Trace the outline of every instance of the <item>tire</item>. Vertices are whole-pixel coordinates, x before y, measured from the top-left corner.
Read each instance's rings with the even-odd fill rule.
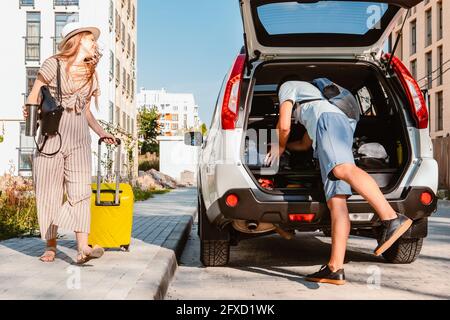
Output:
[[[201,194],[198,199],[198,235],[200,239],[200,260],[205,267],[211,267],[224,266],[228,264],[230,256],[230,241],[228,236],[228,240],[225,240],[218,235],[219,231],[210,224],[206,215],[206,211]],[[206,238],[201,238],[206,236],[204,235],[207,234]],[[227,230],[225,233],[229,234]],[[202,235],[202,229],[204,234]]]
[[[201,240],[201,261],[205,267],[211,267],[224,266],[228,264],[230,255],[230,242],[225,240]]]
[[[199,238],[200,236],[200,230],[201,216],[202,210],[204,210],[202,206],[201,205],[200,199],[199,197],[201,196],[198,196],[197,211],[197,234]]]
[[[386,261],[395,264],[409,264],[415,261],[419,257],[423,242],[423,238],[418,239],[400,239],[396,242],[387,250],[382,254]]]

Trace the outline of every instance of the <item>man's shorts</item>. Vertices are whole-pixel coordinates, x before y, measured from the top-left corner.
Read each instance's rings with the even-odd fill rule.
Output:
[[[347,183],[338,179],[333,175],[332,170],[335,166],[345,163],[355,164],[352,150],[354,133],[347,116],[339,113],[331,112],[326,112],[320,115],[317,125],[316,138],[316,149],[314,152],[314,157],[319,159],[322,181],[324,185],[325,196],[327,201],[336,195],[352,195],[351,186]]]

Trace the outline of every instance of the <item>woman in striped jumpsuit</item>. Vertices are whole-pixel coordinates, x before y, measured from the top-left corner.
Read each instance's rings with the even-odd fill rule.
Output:
[[[90,110],[91,97],[95,97],[97,109],[100,92],[97,76],[95,69],[101,56],[97,47],[97,40],[100,33],[97,28],[81,28],[78,23],[72,23],[63,28],[63,39],[59,47],[60,53],[45,60],[40,69],[32,90],[26,103],[38,103],[41,98],[39,94],[41,86],[48,85],[52,96],[56,98],[57,74],[57,58],[60,62],[61,78],[62,104],[64,111],[58,128],[62,138],[62,148],[56,155],[51,157],[42,153],[50,154],[58,150],[60,143],[59,136],[50,137],[41,153],[36,151],[33,158],[33,178],[36,195],[38,217],[41,235],[42,239],[47,241],[47,246],[44,253],[40,258],[42,262],[54,262],[56,254],[56,241],[58,228],[75,232],[78,250],[77,263],[81,264],[93,258],[98,258],[104,253],[102,248],[89,248],[88,243],[88,237],[90,230],[90,215],[91,179],[92,169],[90,128],[111,145],[116,143],[116,139],[102,128],[94,117]],[[37,143],[42,146],[44,136],[40,135]],[[63,203],[64,192],[67,196],[67,201]],[[24,108],[25,118],[29,115]]]

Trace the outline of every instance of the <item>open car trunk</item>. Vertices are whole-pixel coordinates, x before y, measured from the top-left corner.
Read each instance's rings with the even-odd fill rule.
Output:
[[[266,192],[288,194],[304,194],[316,199],[323,199],[323,189],[318,160],[313,158],[313,148],[306,152],[291,152],[291,156],[282,158],[277,172],[270,172],[264,168],[263,161],[267,151],[267,143],[271,142],[270,130],[276,128],[279,115],[279,104],[276,92],[278,82],[287,75],[296,74],[304,81],[310,81],[316,78],[325,77],[350,90],[356,97],[360,105],[361,117],[355,130],[353,152],[356,164],[371,175],[377,182],[383,193],[389,193],[399,181],[410,158],[410,150],[403,118],[390,87],[376,66],[365,62],[347,61],[322,62],[269,62],[261,64],[254,72],[255,81],[251,91],[251,104],[247,111],[247,134],[243,156],[246,167],[259,186]],[[389,158],[381,159],[362,157],[357,151],[364,143],[376,143],[384,147]],[[293,118],[289,141],[300,140],[307,129],[299,123],[295,124]]]

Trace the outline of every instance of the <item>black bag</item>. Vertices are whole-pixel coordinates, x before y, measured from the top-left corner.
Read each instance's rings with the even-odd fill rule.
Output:
[[[40,91],[42,96],[42,100],[40,106],[39,123],[38,125],[41,129],[41,135],[45,137],[42,147],[39,147],[38,143],[35,141],[37,147],[39,152],[40,153],[47,156],[53,156],[57,154],[61,150],[62,144],[62,140],[61,136],[59,132],[59,126],[61,118],[63,114],[64,109],[62,106],[61,75],[60,66],[60,62],[57,58],[57,96],[58,100],[56,100],[51,94],[48,86],[42,86]],[[55,136],[59,136],[60,144],[59,149],[55,152],[49,154],[42,152],[47,142],[49,137]]]

